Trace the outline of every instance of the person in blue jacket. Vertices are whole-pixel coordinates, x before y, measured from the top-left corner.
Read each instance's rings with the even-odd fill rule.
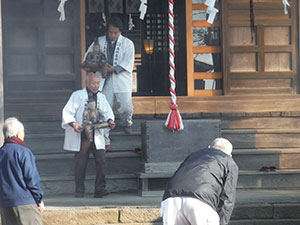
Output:
[[[17,119],[11,116],[10,118],[6,119],[3,126],[3,131],[5,140],[3,145],[0,149],[0,208],[2,225],[42,225],[42,218],[41,214],[45,207],[43,201],[43,192],[40,186],[40,177],[36,166],[34,154],[24,145],[24,139],[25,133],[23,124]]]

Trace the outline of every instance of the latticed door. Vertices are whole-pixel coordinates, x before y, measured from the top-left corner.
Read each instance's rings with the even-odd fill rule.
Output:
[[[187,57],[188,89],[188,96],[203,96],[222,95],[222,78],[223,78],[221,66],[221,28],[220,5],[217,0],[216,7],[220,9],[213,24],[207,23],[207,15],[206,11],[207,7],[205,4],[205,0],[186,0],[186,16],[187,38]]]

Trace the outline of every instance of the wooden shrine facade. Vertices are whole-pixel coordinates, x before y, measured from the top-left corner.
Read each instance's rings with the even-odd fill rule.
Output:
[[[214,112],[259,112],[282,111],[300,111],[299,94],[299,0],[291,0],[288,14],[284,14],[282,0],[253,0],[255,33],[251,33],[249,10],[249,0],[216,0],[216,7],[219,11],[213,24],[207,23],[205,0],[175,0],[175,57],[178,103],[180,112],[185,113]],[[84,85],[84,73],[79,68],[79,63],[92,37],[89,33],[93,24],[93,20],[98,20],[102,13],[87,14],[89,0],[70,0],[65,3],[66,20],[60,23],[57,2],[37,0],[24,1],[4,0],[2,4],[2,39],[3,47],[2,90],[4,116],[20,110],[21,115],[29,104],[42,104],[46,106],[38,106],[42,117],[50,112],[58,116],[70,93]],[[129,1],[119,0],[112,3],[122,2],[123,6],[118,13],[124,12],[125,24],[128,24],[128,15],[132,14],[135,25],[134,31],[126,31],[125,35],[133,39],[136,47],[135,88],[133,92],[135,114],[168,114],[170,98],[169,91],[168,65],[167,14],[168,6],[167,1],[155,0],[148,1],[148,10],[143,22],[139,20],[138,8],[129,8]],[[154,39],[154,54],[148,55],[144,52],[143,39]]]

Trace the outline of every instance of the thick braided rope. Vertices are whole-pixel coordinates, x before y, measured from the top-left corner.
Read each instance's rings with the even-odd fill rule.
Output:
[[[171,100],[171,104],[176,104],[176,94],[175,90],[176,86],[176,82],[174,74],[175,74],[175,70],[174,57],[175,59],[174,47],[175,43],[174,38],[174,19],[173,8],[174,4],[173,0],[168,0],[169,2],[169,8],[168,12],[169,18],[169,59],[169,70],[170,88]]]
[[[168,14],[169,16],[169,36],[168,34],[169,40],[169,67],[170,91],[171,97],[170,112],[167,119],[165,124],[167,128],[174,131],[178,131],[183,129],[183,126],[182,119],[178,110],[178,107],[176,103],[176,94],[175,90],[176,86],[175,75],[174,77],[175,72],[175,68],[174,57],[175,59],[174,47],[175,43],[174,38],[174,19],[173,8],[174,4],[173,0],[168,0],[169,4]]]

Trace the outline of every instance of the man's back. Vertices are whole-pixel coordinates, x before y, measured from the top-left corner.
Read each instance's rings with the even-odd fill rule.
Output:
[[[231,191],[235,188],[238,172],[238,167],[230,156],[218,150],[207,148],[194,153],[187,157],[167,184],[163,198],[164,200],[170,197],[183,196],[196,198],[208,204],[214,209],[218,211],[220,199],[219,198],[223,191]],[[233,184],[229,183],[226,179],[233,179]]]
[[[35,204],[36,202],[33,197],[33,194],[42,196],[42,191],[39,186],[40,178],[35,166],[35,159],[33,155],[29,149],[18,144],[14,143],[5,143],[0,149],[0,207],[9,207],[19,205],[31,204]],[[32,194],[29,188],[35,188],[35,193]]]

